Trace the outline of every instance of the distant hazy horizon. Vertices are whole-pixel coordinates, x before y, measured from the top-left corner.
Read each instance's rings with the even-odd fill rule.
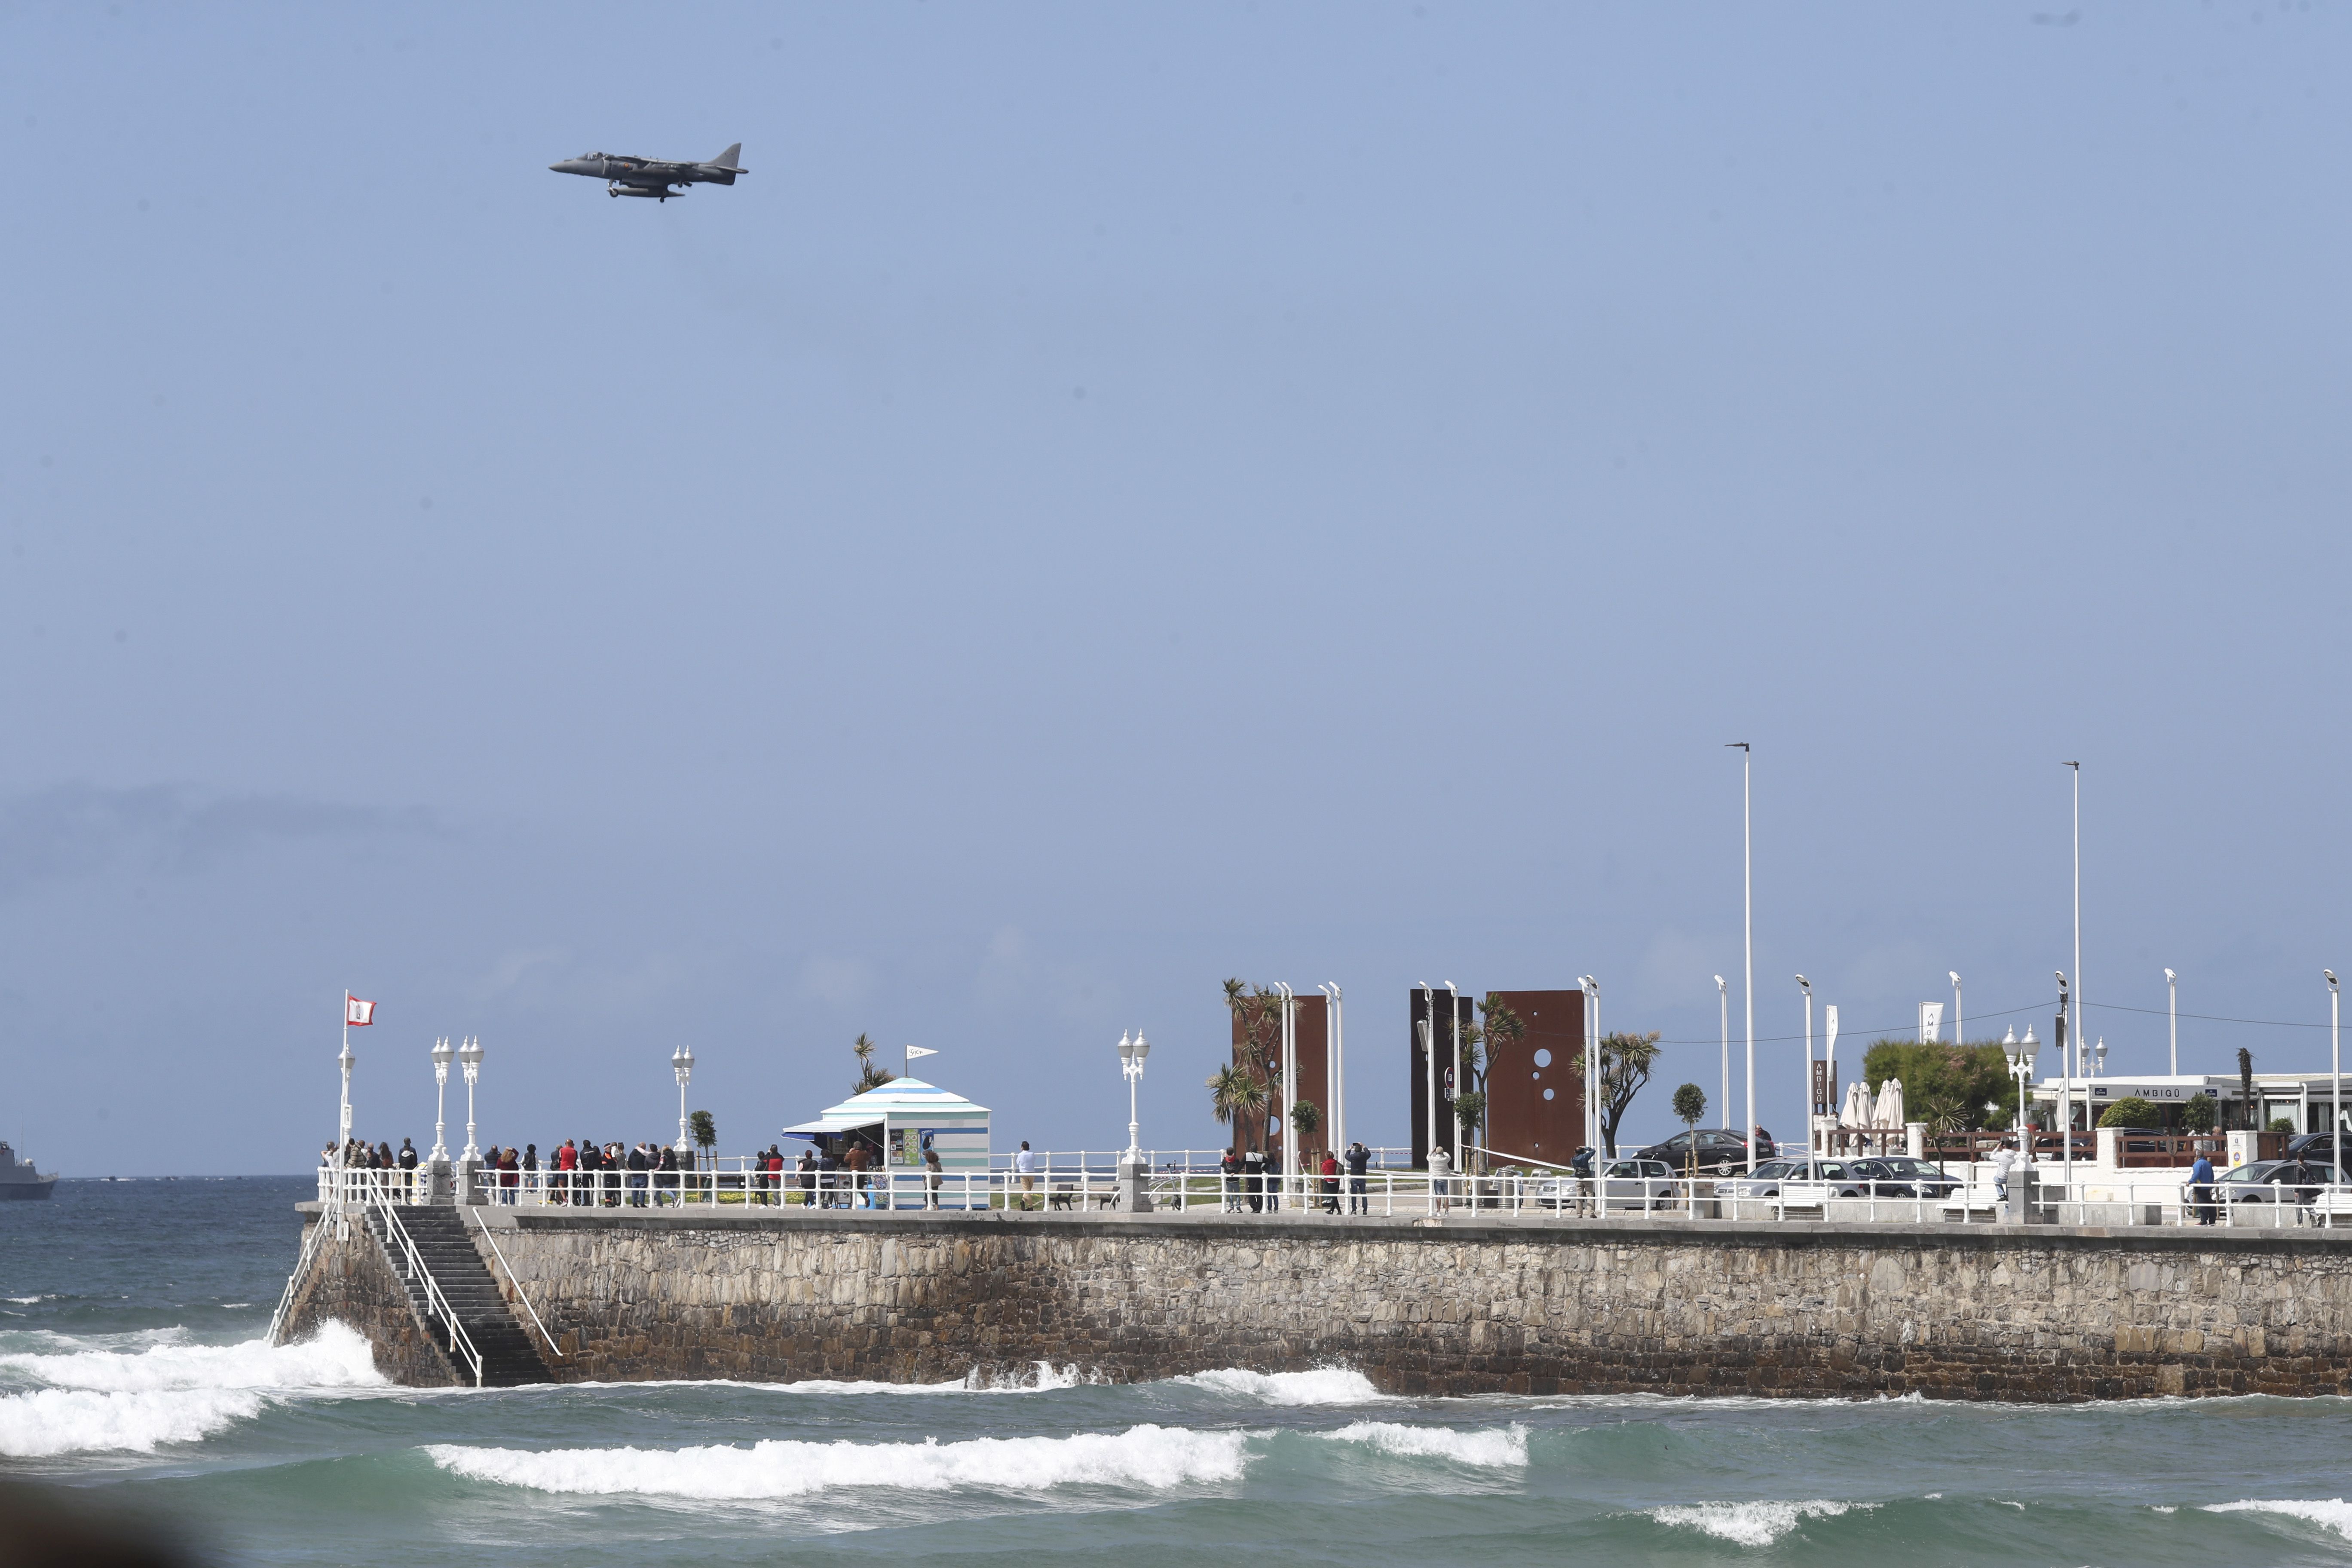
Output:
[[[1674,1041],[1627,1132],[1664,1134],[1675,1083],[1717,1091],[1717,973],[1742,1034],[1739,753],[1753,742],[1759,1117],[1799,1125],[1801,971],[1860,1043],[1966,982],[1970,1033],[2046,1017],[2072,954],[2067,759],[2083,762],[2084,986],[2114,1075],[2161,1068],[2165,966],[2180,972],[2184,1068],[2324,1069],[2328,1047],[2326,1023],[2323,965],[2352,973],[2342,833],[2347,221],[2337,191],[2352,18],[2299,5],[1583,10],[1507,5],[927,6],[194,11],[127,2],[0,16],[16,159],[0,443],[0,1137],[76,1175],[299,1170],[333,1131],[341,991],[382,1005],[355,1040],[359,1131],[429,1139],[434,1037],[481,1037],[483,1142],[675,1136],[677,1043],[731,1152],[848,1093],[853,1037],[939,1048],[925,1075],[994,1109],[998,1147],[1123,1144],[1118,1036],[1146,1029],[1145,1140],[1208,1147],[1223,978],[1347,989],[1353,1131],[1405,1141],[1407,990],[1602,986],[1602,1022]],[[745,178],[667,204],[619,200],[546,165],[589,150],[690,159],[741,141]]]

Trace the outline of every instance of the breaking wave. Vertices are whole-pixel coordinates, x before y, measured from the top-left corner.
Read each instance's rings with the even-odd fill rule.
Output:
[[[1351,1368],[1335,1366],[1299,1372],[1265,1373],[1238,1369],[1221,1369],[1173,1378],[1171,1382],[1246,1398],[1261,1404],[1280,1406],[1333,1405],[1380,1402],[1383,1397],[1364,1374]]]
[[[2352,1537],[2352,1507],[2340,1499],[2327,1500],[2254,1500],[2204,1506],[2203,1511],[2221,1513],[2250,1512],[2276,1514],[2319,1525],[2344,1536]]]
[[[470,1479],[554,1493],[599,1495],[644,1494],[708,1500],[782,1500],[849,1488],[941,1491],[965,1488],[1030,1493],[1065,1487],[1098,1486],[1160,1489],[1239,1479],[1248,1460],[1246,1433],[1201,1432],[1141,1424],[1120,1433],[912,1443],[762,1441],[747,1447],[721,1446],[665,1450],[627,1447],[529,1450],[433,1445],[424,1450],[442,1468]]]
[[[1858,1505],[1819,1500],[1795,1502],[1760,1500],[1732,1502],[1713,1501],[1663,1507],[1650,1511],[1650,1518],[1667,1527],[1692,1529],[1739,1545],[1759,1547],[1770,1545],[1808,1520],[1837,1518]]]
[[[163,1445],[197,1441],[240,1420],[252,1419],[272,1396],[301,1390],[385,1387],[366,1340],[347,1326],[331,1322],[312,1339],[297,1345],[274,1348],[258,1340],[224,1346],[163,1344],[135,1352],[81,1349],[56,1354],[0,1354],[0,1373],[42,1385],[0,1396],[0,1457],[37,1458],[97,1451],[152,1452]]]
[[[1386,1454],[1414,1458],[1433,1458],[1465,1465],[1488,1468],[1525,1467],[1528,1462],[1528,1429],[1520,1425],[1496,1429],[1467,1430],[1381,1422],[1359,1422],[1323,1435],[1329,1440],[1364,1444]]]

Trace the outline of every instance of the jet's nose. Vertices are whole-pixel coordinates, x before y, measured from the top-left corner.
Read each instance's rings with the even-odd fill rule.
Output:
[[[601,162],[580,158],[560,161],[549,166],[551,171],[572,174],[596,175],[602,174]]]

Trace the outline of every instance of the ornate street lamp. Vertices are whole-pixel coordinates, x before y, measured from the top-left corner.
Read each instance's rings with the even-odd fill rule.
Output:
[[[1131,1038],[1124,1033],[1118,1046],[1122,1072],[1129,1083],[1130,1094],[1129,1145],[1124,1159],[1129,1163],[1139,1163],[1142,1157],[1139,1148],[1137,1100],[1137,1085],[1145,1069],[1145,1061],[1150,1050],[1149,1042],[1139,1028]]]
[[[2029,1088],[2039,1044],[2031,1026],[2021,1042],[2011,1027],[2001,1045],[2011,1071],[2019,1080],[2019,1106],[2015,1125],[2018,1132],[2021,1161],[2031,1162],[2030,1135],[2028,1131]]]
[[[474,1093],[484,1052],[478,1037],[468,1037],[456,1052],[461,1063],[467,1093],[467,1142],[460,1158],[467,1163],[478,1163],[481,1157],[476,1141]]]
[[[436,1163],[446,1162],[445,1110],[446,1091],[449,1068],[454,1053],[447,1038],[444,1037],[436,1040],[431,1051],[436,1086],[436,1139],[429,1159]]]
[[[678,1137],[675,1149],[682,1156],[689,1155],[692,1147],[689,1137],[686,1097],[695,1059],[689,1047],[682,1045],[675,1050],[671,1058],[674,1073],[679,1092],[679,1109]]]

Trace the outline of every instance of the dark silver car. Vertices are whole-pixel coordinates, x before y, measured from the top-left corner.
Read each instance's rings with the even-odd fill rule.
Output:
[[[1943,1198],[1965,1184],[1928,1163],[1906,1156],[1881,1156],[1853,1162],[1848,1170],[1870,1184],[1864,1190],[1881,1197],[1906,1197]]]

